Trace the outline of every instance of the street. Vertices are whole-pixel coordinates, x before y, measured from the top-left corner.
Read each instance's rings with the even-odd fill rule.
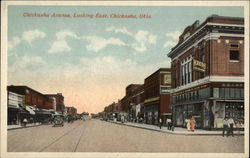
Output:
[[[120,125],[104,121],[92,119],[87,121],[78,120],[73,123],[65,123],[63,127],[52,127],[52,125],[45,125],[8,131],[8,152],[192,152],[205,153],[203,152],[212,153],[244,153],[244,136],[227,137],[217,136],[199,136],[177,135],[164,133],[142,129]]]

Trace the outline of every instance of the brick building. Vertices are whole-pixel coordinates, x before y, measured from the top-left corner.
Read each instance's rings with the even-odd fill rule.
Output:
[[[65,107],[66,111],[67,111],[67,115],[74,116],[78,115],[77,114],[77,109],[74,107]]]
[[[213,15],[200,24],[199,21],[195,21],[192,25],[188,26],[180,36],[178,44],[172,48],[168,55],[172,59],[171,63],[172,75],[172,96],[171,96],[173,112],[173,119],[175,126],[185,126],[185,119],[188,119],[193,116],[196,121],[196,127],[205,129],[220,128],[222,127],[222,120],[226,117],[231,116],[240,127],[244,124],[244,19],[236,17],[225,17]]]
[[[62,93],[58,93],[56,94],[46,94],[46,96],[52,99],[54,103],[54,107],[53,107],[55,111],[61,114],[63,114],[65,110],[64,99],[64,95],[63,97]]]
[[[121,102],[122,110],[126,113],[128,121],[131,121],[135,119],[136,118],[135,109],[136,103],[134,99],[133,101],[133,99],[136,94],[135,95],[136,89],[137,89],[143,85],[141,84],[131,84],[126,87],[126,96],[123,98],[122,98]]]
[[[24,100],[23,106],[20,106],[18,115],[21,121],[24,118],[28,118],[33,120],[42,121],[49,118],[51,114],[51,112],[50,112],[53,108],[53,102],[50,98],[43,94],[29,87],[25,86],[16,86],[12,85],[7,87],[7,91],[10,92],[18,94],[23,96]]]
[[[24,96],[22,95],[16,94],[18,93],[8,92],[8,97],[7,101],[8,107],[8,125],[11,124],[19,124],[20,122],[20,113],[26,110],[22,110],[24,107],[25,109],[24,100]]]
[[[151,124],[158,124],[158,120],[160,116],[165,116],[163,121],[165,121],[167,115],[171,115],[170,102],[170,98],[171,78],[171,69],[167,68],[161,68],[149,76],[144,80],[144,114],[146,123]]]
[[[144,85],[139,85],[141,86],[137,86],[134,90],[133,88],[132,94],[132,98],[131,96],[132,102],[132,118],[136,121],[138,122],[140,118],[144,118],[143,114],[142,110],[143,112],[144,106]]]
[[[24,96],[24,101],[25,105],[26,105],[42,109],[53,109],[53,103],[51,99],[45,95],[29,87],[25,86],[18,86],[10,85],[12,86],[8,86],[7,89],[9,92],[13,92]]]

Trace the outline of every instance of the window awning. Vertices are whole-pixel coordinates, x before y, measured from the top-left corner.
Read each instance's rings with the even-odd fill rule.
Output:
[[[30,113],[30,114],[35,115],[35,111],[33,110],[34,108],[30,106],[26,105],[25,109]]]

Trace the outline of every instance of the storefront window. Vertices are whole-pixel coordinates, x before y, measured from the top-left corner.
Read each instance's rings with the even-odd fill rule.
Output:
[[[212,113],[214,117],[214,128],[222,128],[223,126],[223,120],[225,116],[225,103],[223,102],[214,102],[214,104],[211,109],[212,111]]]
[[[210,122],[210,114],[209,105],[209,101],[205,101],[203,107],[203,127],[205,128],[209,128]]]
[[[176,125],[178,126],[182,126],[183,124],[183,111],[182,106],[177,106],[176,109],[175,113],[176,111]]]
[[[244,126],[244,103],[230,102],[226,103],[224,104],[226,104],[225,108],[226,112],[226,117],[232,117],[234,120],[235,124],[235,128],[243,128]]]
[[[192,117],[193,113],[193,105],[188,105],[187,108],[188,108],[187,111],[187,117],[190,119]]]
[[[197,128],[201,128],[202,126],[202,104],[195,104],[193,107],[193,117],[195,117],[196,122],[196,126]]]

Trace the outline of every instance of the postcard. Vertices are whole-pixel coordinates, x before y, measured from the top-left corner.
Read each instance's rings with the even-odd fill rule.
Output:
[[[138,1],[51,1],[3,1],[1,7],[1,114],[1,157],[5,158],[14,157],[235,157],[249,157],[249,12],[249,1],[221,1],[217,2],[207,1],[146,1],[142,2]]]

